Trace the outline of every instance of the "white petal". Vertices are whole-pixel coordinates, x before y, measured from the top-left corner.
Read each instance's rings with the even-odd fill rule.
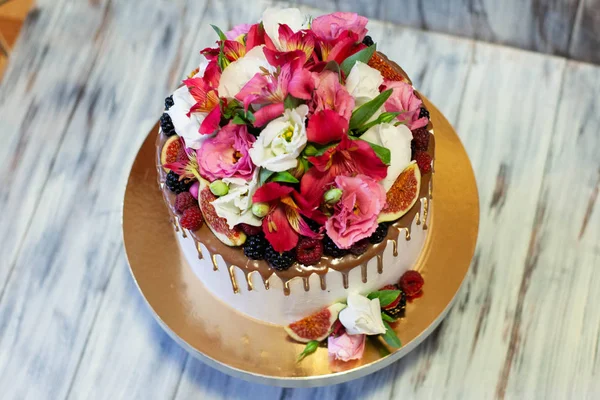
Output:
[[[373,68],[362,62],[357,61],[351,70],[346,81],[346,88],[351,95],[355,98],[356,105],[357,107],[376,97],[379,93],[379,88],[383,82],[383,78],[381,74],[378,70]]]
[[[281,51],[285,50],[282,46],[279,40],[279,25],[282,24],[288,25],[293,32],[296,32],[305,28],[308,26],[308,18],[299,9],[295,8],[277,9],[279,8],[268,8],[263,12],[262,20],[265,31],[277,49]]]
[[[222,73],[219,83],[218,92],[220,97],[233,98],[239,93],[242,88],[255,74],[260,72],[260,66],[270,71],[275,70],[267,61],[263,51],[263,46],[257,46],[252,49],[243,57],[233,62],[226,67]]]

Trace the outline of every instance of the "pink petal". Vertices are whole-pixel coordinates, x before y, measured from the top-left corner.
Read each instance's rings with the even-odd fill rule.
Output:
[[[306,69],[299,69],[294,72],[292,77],[288,85],[288,90],[290,94],[295,97],[300,99],[309,100],[312,98],[313,91],[315,90],[315,83],[311,72]]]
[[[272,120],[282,115],[285,109],[283,103],[278,103],[276,104],[271,104],[263,107],[259,110],[254,113],[256,121],[252,124],[256,127],[261,127],[265,125]]]
[[[290,250],[294,248],[298,241],[298,235],[292,228],[287,218],[283,205],[279,205],[269,214],[263,220],[263,231],[266,238],[273,247],[274,250],[278,252],[282,252]]]
[[[221,117],[221,111],[219,106],[217,105],[213,110],[209,112],[209,113],[203,121],[199,129],[199,133],[204,134],[212,134],[215,130],[219,128],[219,125]]]
[[[255,202],[268,202],[279,199],[284,196],[288,195],[293,192],[294,189],[291,187],[282,185],[275,182],[270,182],[263,185],[257,189],[253,196],[252,201]]]
[[[246,39],[246,51],[248,52],[253,48],[260,45],[265,44],[265,32],[263,27],[259,24],[255,24],[250,27]]]
[[[332,110],[323,110],[316,113],[308,120],[307,135],[308,141],[324,145],[334,141],[341,140],[343,136],[347,134],[348,130],[348,120],[341,116],[336,112]]]

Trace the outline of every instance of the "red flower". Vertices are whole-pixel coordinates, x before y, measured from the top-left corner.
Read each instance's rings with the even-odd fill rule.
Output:
[[[308,121],[307,134],[308,141],[324,145],[334,141],[342,140],[342,137],[346,136],[349,129],[349,123],[347,119],[340,115],[335,111],[327,109],[324,109],[312,115]]]

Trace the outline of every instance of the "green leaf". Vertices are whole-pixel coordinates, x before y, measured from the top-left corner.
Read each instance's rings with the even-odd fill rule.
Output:
[[[378,340],[378,336],[367,336],[367,338],[371,343],[377,350],[380,356],[380,357],[384,357],[390,354],[391,354],[387,347],[383,345],[379,339]]]
[[[349,123],[350,129],[356,129],[361,127],[368,122],[368,121],[383,105],[392,94],[392,89],[388,89],[380,94],[372,100],[362,105],[355,110],[353,112]]]
[[[276,182],[293,183],[297,183],[299,182],[297,178],[296,178],[290,173],[286,171],[282,171],[284,172],[278,172],[273,175],[270,180],[271,181]]]
[[[318,349],[320,342],[315,340],[312,340],[307,343],[303,352],[299,354],[297,361],[298,362],[302,361],[305,357],[313,353]]]
[[[303,152],[304,156],[319,156],[325,153],[328,149],[337,145],[339,143],[331,143],[326,145],[322,145],[311,143],[309,143],[305,148]]]
[[[366,63],[370,60],[374,53],[376,49],[376,44],[373,45],[361,50],[358,52],[345,59],[340,66],[345,75],[348,76],[352,68],[353,68],[357,61],[362,61],[360,62]]]
[[[384,340],[390,347],[399,348],[402,346],[400,339],[398,337],[395,332],[390,326],[387,322],[383,321],[383,323],[386,328],[386,333],[381,335]]]
[[[287,109],[294,109],[300,105],[303,104],[303,100],[301,99],[296,98],[291,95],[288,94],[285,99],[284,102],[284,108]]]
[[[381,316],[383,321],[392,322],[396,322],[396,319],[383,312],[382,311]]]
[[[400,296],[401,292],[398,290],[382,290],[369,293],[367,297],[371,300],[376,299],[374,298],[379,298],[380,303],[380,307],[386,307],[394,301]]]
[[[391,153],[389,149],[385,147],[376,144],[363,140],[365,142],[369,144],[376,154],[384,164],[389,165],[390,165],[391,161]],[[363,139],[358,139],[361,140]]]
[[[211,26],[213,29],[218,35],[220,40],[222,41],[226,41],[227,39],[225,35],[220,28],[216,26],[211,24]]]
[[[239,114],[236,114],[233,118],[231,122],[234,124],[239,125],[246,125],[247,123],[247,121],[242,118]]]
[[[268,169],[262,168],[261,168],[259,172],[259,184],[262,185],[267,182],[267,181],[275,172],[267,170]]]
[[[249,110],[246,112],[245,113],[245,117],[248,122],[253,123],[254,123],[256,119],[253,113]]]
[[[379,115],[377,119],[366,124],[357,129],[356,132],[358,136],[365,132],[372,127],[378,124],[385,123],[389,123],[393,121],[398,115],[403,114],[400,112],[384,112]]]

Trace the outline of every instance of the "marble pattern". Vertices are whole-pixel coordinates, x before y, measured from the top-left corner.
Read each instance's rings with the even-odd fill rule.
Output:
[[[151,316],[128,273],[120,232],[120,212],[127,172],[142,140],[161,112],[162,99],[197,62],[197,51],[215,40],[209,22],[225,27],[257,18],[272,1],[192,0],[130,2],[123,0],[40,0],[29,15],[0,88],[0,183],[0,385],[3,399],[175,399],[450,398],[596,398],[600,397],[600,208],[598,199],[600,187],[600,116],[600,68],[559,58],[373,21],[369,26],[381,49],[403,66],[416,84],[445,114],[461,135],[474,166],[481,196],[481,230],[473,266],[455,307],[434,334],[405,358],[382,371],[353,382],[317,389],[283,389],[252,384],[223,375],[191,357],[166,335]],[[325,0],[311,4],[332,10],[338,2]],[[366,11],[372,4],[360,2]]]

